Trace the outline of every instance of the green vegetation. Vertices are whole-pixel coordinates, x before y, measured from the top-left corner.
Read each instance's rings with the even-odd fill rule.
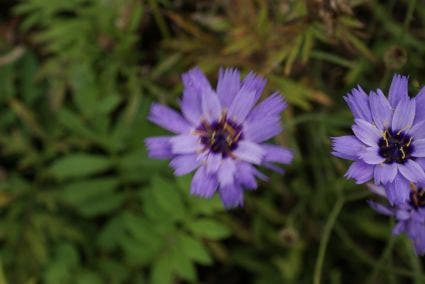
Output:
[[[371,196],[365,188],[343,178],[348,162],[331,157],[329,137],[348,134],[352,118],[341,96],[360,83],[366,90],[380,88],[387,90],[394,71],[410,75],[410,91],[415,94],[425,82],[425,1],[307,0],[298,1],[256,0],[210,1],[132,0],[3,0],[0,6],[0,283],[79,283],[402,283],[425,283],[421,259],[415,256],[407,237],[391,237],[391,220],[373,212],[364,201]],[[146,120],[150,102],[156,101],[176,107],[182,88],[179,75],[193,66],[200,66],[214,83],[219,66],[236,66],[246,74],[251,69],[268,78],[267,94],[276,89],[283,93],[290,105],[283,118],[286,131],[275,141],[295,150],[295,160],[283,177],[275,174],[255,192],[247,192],[244,208],[226,212],[218,199],[204,200],[189,195],[190,176],[175,179],[166,162],[148,159],[143,139],[164,132]]]

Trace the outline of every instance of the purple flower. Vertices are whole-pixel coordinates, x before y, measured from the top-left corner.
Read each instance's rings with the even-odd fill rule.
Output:
[[[394,75],[387,99],[380,89],[367,95],[360,86],[345,97],[345,100],[349,106],[355,118],[355,123],[352,127],[354,135],[332,138],[333,150],[332,154],[338,157],[354,161],[346,173],[346,177],[352,178],[358,183],[365,183],[373,178],[375,183],[385,185],[388,198],[391,203],[403,203],[410,198],[409,182],[425,182],[425,86],[414,99],[408,97],[408,80],[406,76]]]
[[[182,75],[184,87],[181,105],[182,115],[168,107],[158,104],[153,104],[149,116],[149,120],[174,133],[174,136],[152,137],[145,140],[150,158],[171,159],[170,165],[176,175],[183,175],[196,170],[191,185],[191,194],[207,198],[212,197],[217,190],[225,207],[230,208],[243,205],[243,189],[253,190],[257,188],[256,178],[267,179],[264,175],[258,171],[254,165],[262,165],[280,172],[284,171],[273,163],[289,164],[293,156],[289,150],[282,147],[265,143],[269,139],[279,134],[282,130],[280,114],[287,106],[281,94],[275,93],[256,105],[266,84],[266,80],[252,72],[247,75],[241,83],[239,71],[234,69],[220,70],[217,87],[214,91],[205,76],[200,69],[194,68]]]
[[[419,255],[425,255],[425,189],[423,184],[417,186],[411,182],[410,187],[410,193],[407,202],[398,204],[391,206],[383,205],[369,200],[369,204],[375,211],[388,216],[393,216],[397,222],[392,231],[394,235],[398,235],[404,233],[411,239],[414,245],[416,253]],[[386,197],[385,190],[381,187],[373,186],[372,191],[382,196]]]

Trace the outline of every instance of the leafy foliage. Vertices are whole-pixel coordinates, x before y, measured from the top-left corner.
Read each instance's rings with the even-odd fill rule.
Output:
[[[423,282],[422,260],[415,257],[407,239],[390,237],[391,224],[368,208],[364,201],[369,195],[367,191],[342,178],[348,164],[330,156],[329,137],[348,133],[351,118],[341,96],[359,82],[367,89],[387,86],[393,72],[410,74],[414,93],[425,82],[424,57],[425,5],[423,1],[284,1],[238,0],[232,1],[28,0],[24,1],[2,1],[0,5],[0,283],[241,283],[380,283]],[[280,90],[291,104],[284,118],[286,131],[276,140],[295,149],[296,159],[284,176],[273,175],[256,193],[248,193],[245,208],[225,213],[218,198],[206,200],[189,196],[190,176],[175,179],[165,162],[148,159],[142,139],[163,132],[145,120],[150,104],[154,100],[174,106],[181,92],[180,73],[197,64],[209,74],[216,74],[218,66],[236,66],[245,71],[254,70],[269,78],[268,91]]]

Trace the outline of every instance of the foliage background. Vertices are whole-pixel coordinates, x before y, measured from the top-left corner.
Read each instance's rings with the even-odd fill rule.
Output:
[[[364,200],[371,197],[365,188],[343,178],[348,163],[330,156],[329,137],[349,133],[352,118],[341,97],[359,82],[366,89],[387,88],[394,72],[410,75],[410,92],[414,95],[425,82],[425,1],[367,0],[233,0],[229,1],[113,0],[0,0],[0,283],[321,283],[423,283],[422,259],[416,257],[406,237],[391,238],[391,220],[373,213]],[[182,89],[179,74],[196,65],[200,66],[214,83],[219,66],[236,66],[245,72],[253,70],[269,78],[267,93],[277,89],[284,94],[290,105],[283,118],[286,130],[276,141],[295,150],[296,158],[283,177],[273,173],[269,183],[262,183],[258,191],[247,193],[245,208],[225,212],[218,199],[202,200],[188,195],[190,176],[175,179],[166,162],[147,159],[143,138],[165,132],[145,121],[150,102],[157,101],[176,107]]]

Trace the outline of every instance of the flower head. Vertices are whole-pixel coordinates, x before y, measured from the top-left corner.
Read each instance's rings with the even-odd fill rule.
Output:
[[[397,222],[393,230],[393,235],[406,234],[411,239],[414,245],[416,253],[419,255],[425,255],[425,191],[424,184],[417,185],[412,183],[410,185],[411,192],[410,190],[409,199],[404,203],[400,203],[392,206],[384,205],[370,201],[369,202],[370,206],[376,211],[385,215],[394,217]],[[385,190],[381,187],[371,186],[374,187],[372,191],[386,197]]]
[[[287,106],[281,94],[275,93],[256,105],[266,84],[266,80],[251,72],[241,82],[239,70],[231,69],[220,70],[217,87],[214,91],[205,76],[200,69],[194,68],[182,75],[184,87],[181,105],[182,115],[163,105],[153,104],[149,116],[149,120],[174,133],[174,136],[151,137],[145,140],[150,157],[161,159],[171,159],[170,165],[176,175],[183,175],[196,170],[191,185],[191,193],[202,197],[209,198],[218,190],[223,203],[226,208],[230,208],[243,205],[243,189],[257,189],[256,178],[267,179],[264,175],[258,171],[254,165],[262,165],[278,171],[283,171],[273,163],[289,164],[292,159],[292,154],[289,150],[279,146],[265,143],[265,141],[275,136],[281,132],[280,114]]]
[[[368,95],[359,87],[346,96],[345,99],[355,117],[355,123],[352,127],[353,135],[332,138],[333,142],[333,150],[332,154],[338,157],[354,161],[345,175],[359,183],[363,183],[373,179],[375,183],[385,185],[390,203],[402,203],[408,200],[410,192],[409,187],[409,182],[425,182],[425,88],[423,88],[415,98],[408,98],[408,80],[406,76],[394,75],[387,99],[381,90],[373,91]]]

